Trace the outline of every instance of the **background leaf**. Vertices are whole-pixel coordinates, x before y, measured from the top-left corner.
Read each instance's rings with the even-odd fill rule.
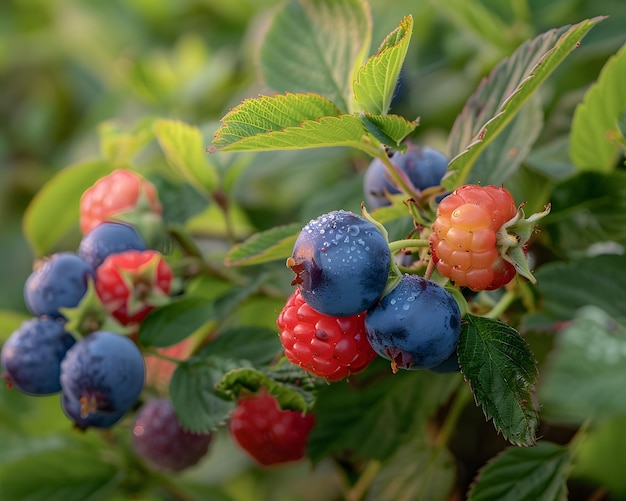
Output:
[[[371,21],[368,7],[363,0],[292,0],[278,10],[264,39],[260,54],[262,73],[267,85],[279,92],[310,92],[324,96],[336,104],[341,112],[352,112],[354,67],[360,65],[369,49],[371,34]]]
[[[277,354],[282,350],[282,346],[276,330],[254,326],[243,326],[229,329],[219,333],[218,337],[212,340],[198,353],[198,357],[209,356],[217,356],[226,358],[230,357],[239,360],[244,360],[248,361],[256,367],[270,364],[275,359]]]
[[[227,254],[225,260],[225,264],[231,266],[252,265],[281,259],[285,259],[291,255],[295,241],[302,227],[301,223],[293,223],[293,224],[275,227],[269,230],[256,233],[245,241],[232,247]]]
[[[575,319],[557,336],[556,345],[543,371],[539,394],[543,406],[542,415],[551,420],[580,423],[588,419],[602,419],[626,414],[626,327],[618,323],[604,311],[594,306],[586,306],[580,310]]]
[[[607,61],[600,74],[596,83],[587,90],[583,101],[576,108],[571,126],[570,154],[573,162],[579,170],[589,170],[603,172],[610,172],[616,167],[620,149],[617,144],[609,139],[609,132],[618,129],[618,123],[621,117],[626,110],[626,88],[623,84],[624,75],[626,75],[626,43],[620,50]]]
[[[536,438],[536,431],[538,424],[538,412],[535,407],[533,392],[537,377],[536,363],[527,343],[514,328],[500,321],[468,314],[464,317],[464,321],[458,348],[458,357],[461,370],[473,393],[476,403],[481,406],[487,419],[492,419],[497,430],[503,434],[504,438],[517,445],[534,445]]]
[[[379,48],[377,54],[369,58],[359,70],[354,86],[354,90],[356,101],[364,111],[379,115],[383,115],[388,112],[394,93],[403,63],[407,53],[412,33],[413,21],[411,16],[407,16],[401,22],[398,27],[388,35]]]
[[[37,194],[30,203],[24,215],[23,226],[25,236],[37,256],[41,257],[52,253],[60,241],[64,237],[74,228],[78,229],[80,199],[84,191],[101,178],[112,172],[113,168],[107,161],[91,161],[66,168],[57,173]]]
[[[526,100],[579,43],[582,37],[598,22],[604,18],[594,18],[571,26],[549,31],[523,44],[509,57],[497,65],[469,99],[454,124],[448,139],[448,148],[451,158],[448,175],[443,180],[444,186],[451,190],[465,183],[468,175],[479,154],[502,130],[512,119]]]
[[[176,170],[192,185],[209,198],[218,185],[218,174],[216,168],[207,160],[201,132],[198,128],[176,120],[158,120],[153,125],[153,130],[166,157],[171,166]]]
[[[516,448],[510,447],[489,462],[481,471],[469,494],[468,501],[486,501],[490,500],[517,501],[533,500],[540,501],[567,501],[567,490],[566,483],[571,463],[570,455],[568,449],[550,442],[542,441],[532,448]]]

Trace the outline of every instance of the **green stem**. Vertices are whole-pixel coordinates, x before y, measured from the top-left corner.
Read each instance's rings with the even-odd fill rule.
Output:
[[[346,501],[360,501],[366,493],[379,471],[382,465],[381,461],[375,460],[370,460],[367,464],[363,471],[356,482],[348,492],[346,493],[345,498]]]
[[[517,298],[517,293],[513,290],[508,290],[500,299],[488,313],[483,316],[486,318],[496,319],[500,317]]]
[[[421,248],[428,247],[429,243],[427,239],[404,239],[395,241],[389,243],[389,247],[391,252],[395,252],[405,248]]]
[[[471,393],[468,388],[465,387],[465,384],[460,384],[449,411],[448,412],[437,438],[437,446],[441,448],[445,447],[448,443],[455,429],[462,412],[470,399]]]

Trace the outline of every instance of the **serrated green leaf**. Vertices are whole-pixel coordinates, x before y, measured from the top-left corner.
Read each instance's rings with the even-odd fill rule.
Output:
[[[626,327],[620,324],[603,310],[595,306],[582,307],[573,322],[558,334],[555,347],[542,373],[542,379],[539,392],[543,408],[542,412],[549,419],[568,422],[580,423],[588,419],[603,419],[626,414]]]
[[[180,364],[174,373],[170,385],[170,396],[174,410],[181,424],[184,428],[197,433],[204,433],[214,429],[225,421],[234,407],[233,403],[218,396],[215,389],[216,385],[228,371],[241,366],[242,362],[235,362],[231,360],[206,357],[208,358],[195,358]]]
[[[100,124],[98,130],[100,138],[100,149],[103,157],[113,165],[122,167],[130,163],[135,156],[153,139],[154,135],[151,129],[153,118],[149,117],[142,120],[129,132],[123,130],[113,121],[106,121]]]
[[[159,143],[170,165],[176,170],[190,183],[209,198],[218,185],[218,173],[216,167],[207,160],[201,132],[198,128],[175,120],[158,120],[153,125],[153,129]]]
[[[111,173],[114,168],[106,161],[92,161],[75,165],[62,170],[43,186],[30,203],[24,215],[23,224],[23,230],[26,237],[35,254],[40,257],[52,253],[60,241],[74,227],[78,228],[80,199],[84,191],[92,185],[99,179]]]
[[[277,399],[281,408],[303,412],[304,413],[310,411],[311,404],[313,400],[311,396],[307,396],[304,391],[293,384],[284,384],[273,379],[268,373],[252,368],[239,368],[226,373],[219,383],[216,385],[217,390],[229,396],[233,401],[243,396],[256,393],[264,388],[273,396]]]
[[[539,99],[534,94],[521,108],[519,112],[494,140],[481,152],[468,175],[466,183],[501,186],[515,174],[528,154],[543,128],[543,110]]]
[[[481,406],[486,419],[492,419],[495,427],[507,440],[516,445],[531,445],[535,443],[538,423],[538,411],[535,406],[533,393],[538,374],[535,360],[525,339],[512,327],[500,321],[468,314],[464,318],[460,340],[457,350],[461,370],[473,393],[477,405]]]
[[[148,315],[142,322],[139,329],[139,341],[143,346],[164,347],[171,346],[180,342],[192,334],[216,316],[212,301],[199,297],[185,297],[153,310]]]
[[[352,384],[348,382],[339,382],[322,389],[319,394],[315,405],[316,425],[309,438],[308,455],[313,462],[317,462],[329,455],[340,454],[349,450],[353,458],[386,460],[405,442],[410,435],[424,425],[426,420],[448,397],[454,386],[459,383],[457,378],[415,371],[402,371],[396,374],[378,378],[366,385]]]
[[[404,445],[384,464],[372,483],[367,493],[366,501],[410,501],[422,499],[430,501],[446,501],[450,499],[450,494],[454,485],[456,474],[456,464],[450,452],[446,449],[432,447],[425,442],[424,437],[419,437]]]
[[[291,255],[295,241],[302,227],[301,223],[295,223],[288,225],[278,226],[266,231],[256,233],[243,242],[232,247],[226,255],[225,262],[226,266],[233,266],[252,265],[281,259],[285,259]]]
[[[626,87],[623,82],[626,74],[626,44],[621,49],[606,62],[595,84],[591,86],[584,96],[583,102],[578,105],[575,111],[571,127],[570,156],[577,169],[604,172],[609,172],[615,169],[620,151],[619,145],[610,138],[614,134],[623,135],[619,130],[619,122],[626,109]]]
[[[448,151],[452,159],[442,185],[451,190],[465,183],[471,169],[479,155],[513,118],[530,96],[579,43],[583,36],[604,17],[596,17],[577,24],[549,31],[523,44],[509,57],[497,65],[469,99],[454,124],[448,140]]]
[[[408,135],[415,130],[418,124],[418,120],[411,122],[403,117],[396,115],[376,115],[369,113],[362,113],[361,119],[367,131],[374,137],[383,144],[394,147],[399,147],[402,140]]]
[[[371,33],[371,19],[367,4],[362,0],[292,0],[278,10],[263,41],[260,53],[262,74],[268,86],[279,92],[315,93],[326,97],[344,113],[352,111],[354,68],[359,67],[369,48]]]
[[[542,221],[545,230],[549,235],[552,246],[561,253],[571,256],[579,256],[588,252],[590,247],[613,242],[626,247],[626,172],[618,170],[608,174],[585,172],[561,182],[555,186],[550,197],[553,212]]]
[[[571,457],[567,448],[553,443],[542,441],[532,448],[509,448],[493,459],[481,470],[477,479],[470,490],[468,501],[524,501],[528,500],[539,501],[567,501],[567,490],[566,483],[571,465]]]
[[[407,53],[412,34],[413,20],[411,16],[406,16],[400,23],[398,27],[388,35],[379,48],[376,55],[370,57],[359,70],[354,85],[355,99],[363,111],[378,115],[384,115],[388,112],[403,63]]]
[[[227,358],[233,358],[239,360],[247,360],[256,367],[269,364],[275,359],[277,354],[281,351],[282,347],[276,331],[272,329],[254,326],[244,326],[230,329],[220,333],[219,336],[206,345],[198,354],[199,358],[208,355]]]

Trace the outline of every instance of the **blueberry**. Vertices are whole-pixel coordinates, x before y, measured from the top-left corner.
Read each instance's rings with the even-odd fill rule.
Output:
[[[375,306],[367,312],[365,322],[367,335],[371,345],[379,355],[392,361],[394,366],[407,369],[425,369],[434,367],[446,361],[455,351],[459,339],[461,324],[461,317],[458,305],[450,293],[440,286],[417,275],[404,275],[398,285]]]
[[[297,275],[292,284],[299,286],[302,296],[311,307],[319,312],[330,316],[341,317],[352,316],[363,312],[372,306],[380,297],[386,285],[391,259],[389,247],[385,237],[373,224],[362,217],[347,211],[334,211],[310,221],[302,230],[295,243],[292,256],[287,263]]]
[[[64,317],[58,310],[63,307],[70,308],[77,306],[87,291],[89,280],[95,278],[95,270],[93,266],[86,262],[74,252],[59,252],[44,260],[38,268],[27,278],[24,288],[24,298],[29,311],[38,316],[48,316],[58,318]]]
[[[78,250],[78,255],[96,269],[109,255],[119,253],[128,250],[137,250],[141,251],[146,250],[146,244],[134,226],[128,224],[115,222],[103,222],[97,226],[84,236],[80,243]]]
[[[406,152],[395,152],[391,158],[392,162],[407,175],[414,187],[420,190],[439,185],[447,169],[448,159],[442,152],[430,147],[419,147],[409,144]],[[384,164],[378,159],[374,159],[369,165],[364,177],[364,193],[367,205],[371,210],[391,204],[386,194],[397,194],[401,192],[391,178]]]
[[[441,373],[439,374],[456,372],[460,371],[460,367],[458,361],[458,355],[455,349],[452,354],[445,360],[441,363],[435,366],[429,368],[428,370],[435,373]]]
[[[90,428],[109,428],[116,424],[126,414],[126,410],[110,413],[90,413],[86,412],[83,416],[81,409],[82,407],[80,401],[72,398],[63,392],[61,395],[61,406],[64,413],[74,424],[76,428],[83,430]]]
[[[9,383],[22,392],[31,395],[47,395],[61,391],[60,378],[60,365],[66,353],[75,343],[74,337],[65,331],[63,321],[43,317],[26,321],[21,324],[20,328],[13,332],[2,347],[1,362],[3,369],[3,376]]]
[[[116,413],[124,411],[134,404],[143,389],[145,368],[142,354],[133,341],[123,335],[106,331],[96,331],[81,340],[69,350],[61,365],[61,385],[63,390],[70,398],[80,401],[82,414],[101,413]]]

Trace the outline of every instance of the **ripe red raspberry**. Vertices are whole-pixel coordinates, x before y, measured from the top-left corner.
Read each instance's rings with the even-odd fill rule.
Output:
[[[170,401],[165,399],[148,400],[138,411],[132,429],[132,444],[134,451],[155,469],[167,472],[178,472],[196,464],[205,456],[212,440],[212,433],[194,433],[183,429],[175,414]]]
[[[239,445],[253,458],[259,463],[266,466],[302,459],[304,455],[308,436],[315,423],[314,414],[305,414],[292,410],[281,410],[276,399],[264,389],[257,394],[240,398],[231,416],[229,427],[231,434]]]
[[[495,289],[509,282],[515,275],[516,271],[513,265],[501,257],[497,244],[497,233],[502,225],[516,216],[517,210],[512,196],[506,189],[493,186],[464,185],[442,200],[438,207],[437,216],[430,239],[430,245],[433,261],[439,272],[461,286],[465,286],[474,291]]]
[[[124,169],[117,169],[110,174],[100,179],[83,193],[80,203],[80,225],[82,233],[86,234],[102,222],[120,219],[132,223],[137,223],[137,216],[141,213],[150,217],[157,216],[160,220],[162,209],[155,186],[136,172]],[[135,213],[128,217],[129,213]]]
[[[96,279],[95,288],[100,300],[109,313],[123,325],[138,324],[154,307],[167,303],[173,274],[171,268],[159,252],[152,250],[141,251],[129,250],[124,252],[108,256],[96,271]]]
[[[277,324],[280,330],[280,338],[285,350],[286,357],[293,363],[316,375],[323,377],[330,381],[335,381],[364,370],[376,355],[367,338],[365,327],[365,313],[347,317],[334,317],[321,314],[309,306],[301,295],[298,288],[287,301],[277,320]]]

